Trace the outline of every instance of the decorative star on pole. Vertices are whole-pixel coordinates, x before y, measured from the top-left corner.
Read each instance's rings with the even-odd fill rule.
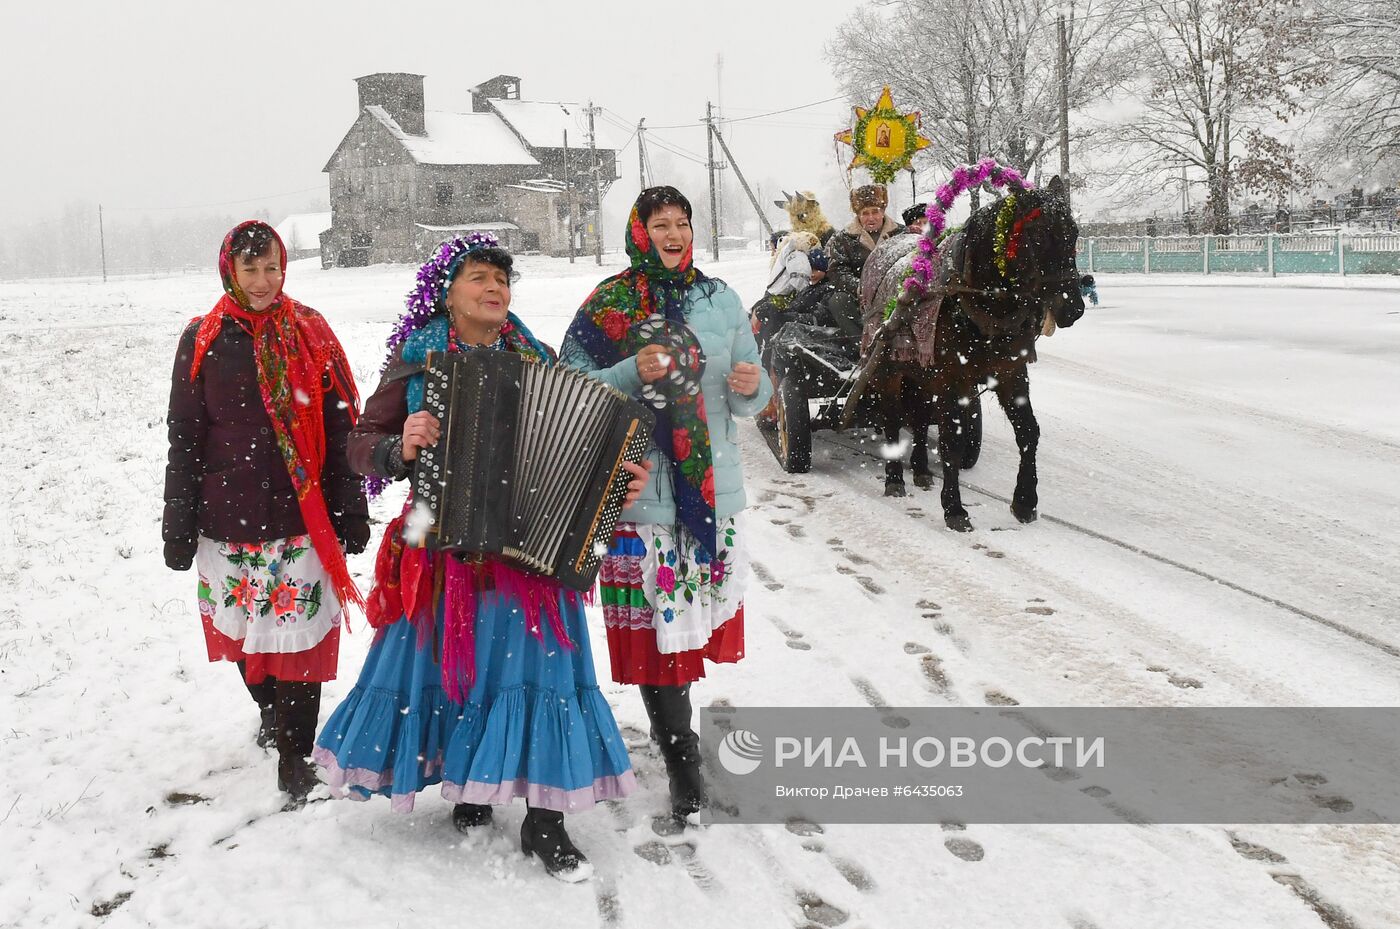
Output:
[[[895,107],[889,86],[885,86],[872,108],[854,107],[855,123],[851,129],[843,130],[835,135],[836,140],[851,145],[856,152],[848,169],[866,166],[876,184],[886,184],[908,166],[914,154],[930,145],[930,140],[919,134],[921,112],[902,113]]]

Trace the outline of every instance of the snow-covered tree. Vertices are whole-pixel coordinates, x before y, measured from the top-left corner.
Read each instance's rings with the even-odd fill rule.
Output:
[[[1289,141],[1279,136],[1280,125],[1302,112],[1305,92],[1325,80],[1328,64],[1312,54],[1312,38],[1301,0],[1157,0],[1138,26],[1143,69],[1134,89],[1133,113],[1118,126],[1117,137],[1128,145],[1125,172],[1140,187],[1150,186],[1153,177],[1162,185],[1184,165],[1192,166],[1205,178],[1208,192],[1206,209],[1209,231],[1228,232],[1230,199],[1239,187],[1280,199],[1291,189],[1306,185],[1311,177]]]
[[[1042,0],[869,0],[846,20],[825,49],[836,78],[854,102],[868,105],[883,84],[890,84],[900,105],[923,111],[923,133],[934,141],[928,155],[945,169],[987,154],[1027,172],[1058,146],[1059,96],[1057,15],[1066,14],[1069,67],[1069,105],[1072,112],[1100,101],[1133,74],[1134,60],[1126,45],[1141,0],[1080,0],[1060,5]]]
[[[1332,161],[1349,161],[1363,174],[1379,166],[1400,167],[1400,0],[1352,0],[1343,6],[1324,6],[1316,12],[1315,31],[1333,57],[1333,78],[1323,102],[1327,114],[1324,153]]]

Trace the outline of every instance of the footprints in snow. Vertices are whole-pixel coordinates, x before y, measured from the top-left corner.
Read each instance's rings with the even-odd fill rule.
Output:
[[[651,840],[635,847],[633,852],[639,857],[658,866],[679,864],[697,886],[704,891],[711,892],[717,890],[718,884],[714,876],[699,860],[697,848],[694,842],[687,840],[674,843],[667,843],[657,840]]]
[[[834,553],[839,555],[856,566],[863,567],[875,564],[872,560],[845,547],[843,540],[838,537],[826,539],[826,543]],[[868,575],[858,574],[856,570],[846,565],[837,565],[836,572],[844,576],[852,576],[869,593],[877,596],[886,593],[885,588]]]
[[[1166,667],[1154,664],[1147,667],[1148,672],[1165,674],[1171,684],[1181,689],[1202,689],[1205,685],[1198,679],[1176,674]]]
[[[1326,900],[1316,888],[1302,876],[1294,872],[1271,868],[1268,873],[1274,881],[1292,890],[1318,917],[1327,929],[1356,929],[1356,923],[1336,904]],[[1233,831],[1227,831],[1226,834],[1234,850],[1245,859],[1271,865],[1284,865],[1288,863],[1286,857],[1266,847],[1246,840]],[[1310,778],[1320,783],[1326,783],[1326,779],[1320,775],[1293,775],[1300,782]]]
[[[756,560],[751,560],[750,566],[756,578],[770,591],[778,591],[783,589],[784,585],[778,581],[767,566]]]
[[[945,840],[945,848],[956,857],[967,862],[975,862],[983,860],[985,853],[984,847],[974,840],[965,836],[953,836]],[[964,824],[956,822],[942,822],[939,827],[946,832],[963,832],[967,828]]]
[[[796,630],[789,626],[784,622],[769,614],[768,619],[785,637],[785,644],[790,648],[801,651],[808,651],[813,647],[806,641],[803,633]]]

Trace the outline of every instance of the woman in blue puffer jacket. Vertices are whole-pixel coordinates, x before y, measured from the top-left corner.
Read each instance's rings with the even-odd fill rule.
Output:
[[[733,289],[692,267],[691,203],[674,187],[653,187],[642,191],[631,214],[627,236],[628,270],[602,281],[576,314],[561,350],[561,360],[627,393],[650,398],[658,419],[649,451],[653,476],[639,499],[624,511],[599,575],[613,677],[619,683],[638,684],[670,777],[672,814],[682,822],[707,803],[696,734],[691,727],[690,684],[705,674],[703,661],[736,662],[743,656],[743,592],[749,574],[740,514],[746,503],[735,417],[754,416],[768,404],[773,388],[758,366],[758,352],[744,307]],[[698,368],[690,332],[704,355],[698,391],[666,391],[675,373]],[[647,333],[670,329],[670,345],[654,344]]]

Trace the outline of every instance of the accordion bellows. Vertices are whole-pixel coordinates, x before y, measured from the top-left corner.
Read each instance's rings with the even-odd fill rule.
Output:
[[[530,362],[511,352],[475,350],[462,353],[429,353],[425,366],[424,407],[442,422],[438,444],[420,451],[413,479],[414,498],[422,509],[424,546],[495,556],[578,590],[590,589],[622,508],[630,476],[621,466],[624,461],[640,462],[650,444],[654,417],[642,404],[606,384],[573,369]]]

